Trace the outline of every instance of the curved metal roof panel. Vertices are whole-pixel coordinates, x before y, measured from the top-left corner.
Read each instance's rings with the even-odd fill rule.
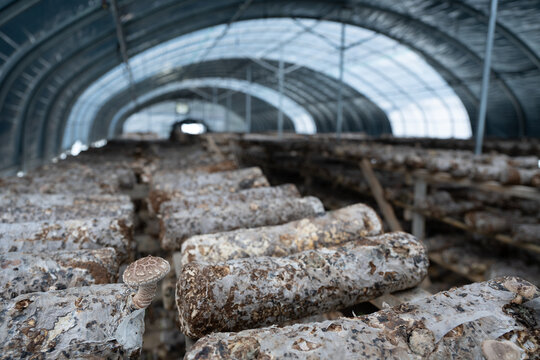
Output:
[[[378,89],[370,94],[358,87],[352,87],[384,110],[391,122],[395,133],[407,134],[411,130],[427,133],[458,133],[475,129],[488,18],[489,0],[456,0],[448,1],[426,0],[312,0],[308,1],[274,0],[206,0],[192,1],[158,0],[150,2],[141,0],[119,0],[119,22],[124,29],[127,54],[131,58],[155,46],[183,35],[222,25],[222,32],[214,36],[213,44],[219,45],[224,40],[229,41],[229,31],[235,31],[235,24],[247,20],[284,17],[304,30],[298,34],[296,59],[287,59],[291,64],[314,57],[314,71],[326,66],[324,74],[335,79],[335,57],[326,62],[316,57],[324,55],[325,43],[339,42],[339,33],[335,28],[306,30],[312,22],[347,22],[347,42],[352,41],[352,34],[372,31],[379,40],[358,38],[359,47],[370,54],[358,54],[360,77],[345,73],[347,83]],[[122,62],[122,58],[114,20],[106,0],[23,0],[13,1],[5,0],[0,3],[0,169],[51,157],[58,152],[69,114],[76,101],[92,83]],[[540,5],[537,1],[515,0],[500,0],[495,35],[492,78],[488,105],[486,135],[507,137],[540,136],[540,47],[539,30]],[[381,34],[423,59],[450,90],[437,87],[437,81],[415,68],[408,59],[384,50]],[[413,83],[427,82],[426,93],[437,95],[445,104],[415,95],[411,101],[407,89]],[[334,119],[328,107],[315,104],[307,106],[321,114],[321,130],[330,129]],[[462,116],[462,111],[455,111],[461,103],[470,120],[470,125],[448,124],[448,120]],[[387,76],[388,66],[395,66],[403,70],[394,76]],[[322,45],[311,48],[313,37],[318,37]],[[377,57],[378,61],[363,62],[364,56]],[[430,117],[439,117],[435,126],[431,123]],[[259,31],[261,42],[267,41],[263,32]],[[400,86],[383,87],[392,81]],[[459,98],[450,100],[452,92]],[[243,36],[249,38],[249,28]],[[271,33],[280,36],[275,28]],[[345,112],[352,115],[350,106]],[[400,84],[409,84],[404,90]],[[450,110],[436,111],[445,107]]]

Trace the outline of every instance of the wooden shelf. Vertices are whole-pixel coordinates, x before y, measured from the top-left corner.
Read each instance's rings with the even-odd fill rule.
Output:
[[[494,183],[475,183],[466,179],[458,180],[449,176],[448,174],[431,174],[422,170],[418,170],[413,172],[409,172],[402,170],[396,170],[403,174],[415,178],[420,178],[428,183],[436,183],[440,184],[444,183],[457,184],[461,186],[480,187],[486,191],[495,191],[521,197],[540,201],[540,191],[535,188],[523,186],[504,186]],[[450,217],[437,217],[424,211],[419,210],[410,205],[394,200],[388,200],[394,205],[421,214],[427,218],[443,222],[447,224],[467,232],[487,237],[492,238],[504,244],[519,248],[538,254],[540,254],[540,245],[529,243],[521,243],[513,241],[512,237],[504,234],[488,234],[480,233],[471,228],[461,221]],[[330,175],[324,174],[316,169],[307,167],[303,170],[309,170],[309,176],[317,177],[324,180],[335,183],[365,196],[373,197],[373,194],[357,186],[348,183],[337,177]],[[280,166],[272,165],[271,168],[280,168]],[[301,169],[289,169],[299,171]],[[395,171],[386,169],[386,171]]]
[[[465,187],[469,187],[488,192],[494,192],[505,195],[538,201],[540,202],[540,189],[532,187],[520,185],[502,185],[496,182],[475,182],[465,178],[463,179],[458,179],[446,173],[429,173],[424,170],[417,170],[409,173],[413,177],[420,178],[431,184],[448,184],[457,185]]]
[[[437,217],[430,214],[425,211],[423,211],[416,209],[412,206],[398,201],[391,201],[394,205],[403,208],[407,209],[414,212],[417,212],[428,218],[443,222],[447,224],[468,232],[474,234],[492,238],[504,244],[520,248],[536,253],[540,254],[540,245],[529,243],[521,243],[513,241],[512,237],[504,234],[487,234],[478,232],[468,226],[464,223],[456,219],[449,217]]]

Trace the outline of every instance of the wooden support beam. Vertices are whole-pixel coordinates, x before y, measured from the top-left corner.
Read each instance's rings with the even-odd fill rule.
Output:
[[[363,174],[370,187],[372,193],[386,221],[389,225],[391,231],[402,231],[402,228],[394,212],[392,207],[389,202],[385,199],[383,190],[377,178],[373,171],[372,167],[370,163],[367,159],[361,159],[360,166]]]
[[[210,152],[217,156],[220,160],[225,160],[226,158],[215,142],[212,136],[210,135],[211,136],[206,136],[207,145]]]
[[[415,211],[413,212],[412,227],[412,234],[420,240],[424,240],[425,236],[425,217],[421,212]],[[425,202],[426,198],[427,189],[427,185],[425,181],[421,179],[416,179],[414,183],[414,207],[418,208]]]

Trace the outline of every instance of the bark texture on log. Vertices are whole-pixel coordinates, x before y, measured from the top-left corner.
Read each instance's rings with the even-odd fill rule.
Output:
[[[165,218],[161,222],[160,240],[163,248],[169,250],[176,250],[180,249],[183,241],[192,235],[206,234],[227,231],[248,227],[256,227],[268,225],[276,225],[295,220],[324,213],[324,207],[320,200],[314,197],[307,197],[303,198],[282,198],[258,200],[247,202],[236,201],[205,209],[200,208],[182,212]]]
[[[110,284],[108,285],[96,285],[39,293],[25,294],[8,301],[0,301],[0,354],[2,359],[36,358],[42,359],[107,358],[115,359],[137,357],[142,346],[142,338],[144,331],[144,310],[134,310],[131,304],[132,289],[123,284]]]
[[[296,141],[272,139],[246,139],[241,144],[245,150],[241,155],[254,154],[256,158],[269,160],[269,158],[280,159],[295,157],[298,152],[308,153],[310,156],[324,154],[328,158],[335,160],[337,159],[348,162],[361,159],[369,159],[373,166],[380,169],[395,170],[406,170],[411,171],[423,168],[434,173],[447,173],[456,178],[466,177],[480,181],[496,181],[504,185],[517,184],[540,187],[540,171],[534,163],[537,156],[522,158],[513,158],[502,154],[476,156],[470,151],[424,149],[412,146],[388,145],[377,142],[342,142],[338,145],[332,142],[325,141],[320,137]],[[264,149],[271,153],[270,157]]]
[[[37,253],[43,251],[89,249],[99,249],[105,247],[111,247],[115,249],[121,263],[129,260],[132,254],[132,240],[133,224],[110,218],[95,218],[95,219],[46,222],[19,223],[13,224],[0,224],[0,252],[20,252]]]
[[[177,283],[176,298],[181,329],[188,336],[198,338],[214,331],[236,331],[275,324],[308,316],[341,309],[388,293],[412,287],[420,283],[427,273],[428,259],[422,244],[409,234],[397,232],[350,242],[335,249],[324,248],[316,250],[310,250],[286,257],[260,257],[234,260],[212,264],[192,262],[184,265]]]
[[[317,217],[308,218],[280,225],[249,229],[242,229],[230,232],[195,236],[188,239],[182,244],[182,264],[194,261],[205,262],[218,262],[248,257],[265,256],[284,256],[303,251],[339,245],[362,237],[380,235],[383,231],[383,226],[381,220],[373,209],[363,204],[356,204],[341,209],[329,212]]]
[[[475,212],[470,212],[465,215],[465,223],[476,231],[489,234],[505,232],[511,228],[511,224],[508,218],[497,215],[489,212],[481,211],[473,211]]]
[[[286,184],[274,187],[265,187],[242,190],[235,193],[230,193],[215,195],[206,195],[182,198],[174,198],[161,204],[159,212],[164,217],[180,212],[187,211],[194,209],[200,209],[207,210],[215,206],[220,207],[232,202],[247,202],[255,200],[269,200],[279,198],[299,198],[300,194],[294,184]]]
[[[454,215],[472,211],[481,207],[480,203],[472,201],[455,200],[449,192],[445,191],[436,191],[427,195],[426,199],[416,206],[421,210],[429,212],[429,214],[437,217],[441,217],[449,215]]]
[[[525,242],[539,244],[540,246],[540,224],[516,224],[513,228],[513,240],[517,242]]]
[[[194,166],[190,166],[187,164],[183,167],[174,167],[164,168],[164,170],[157,170],[152,173],[152,178],[155,178],[153,182],[155,184],[168,180],[165,179],[172,179],[189,176],[201,176],[205,174],[209,174],[221,172],[229,172],[238,170],[238,166],[235,162],[228,160],[223,161],[213,162],[207,164]],[[200,155],[208,156],[207,152]]]
[[[537,320],[540,310],[538,291],[533,285],[516,278],[503,278],[486,282],[468,285],[357,318],[345,318],[317,323],[247,330],[236,333],[215,333],[199,340],[185,356],[185,360],[228,359],[389,359],[484,359],[487,351],[492,340],[497,340],[505,344],[512,342],[499,357],[507,359],[519,359],[534,355],[540,345]],[[535,299],[522,304],[512,303],[517,293],[526,293]]]
[[[68,250],[53,252],[23,253],[18,252],[6,253],[0,253],[0,284],[4,284],[0,289],[0,298],[10,299],[25,293],[38,292],[45,292],[51,290],[62,290],[68,288],[116,282],[118,274],[118,263],[115,250],[111,247],[95,250]]]
[[[7,223],[51,221],[82,219],[98,217],[109,217],[132,222],[133,218],[134,207],[129,197],[121,195],[115,196],[109,195],[91,196],[48,194],[23,194],[19,195],[0,196],[0,222]]]
[[[136,181],[133,171],[127,167],[127,164],[112,163],[85,165],[74,162],[59,162],[61,163],[47,165],[37,170],[22,177],[15,177],[5,178],[0,180],[0,193],[5,194],[22,194],[26,193],[31,194],[39,193],[46,194],[112,194],[117,193],[122,189],[128,189],[132,188]]]
[[[241,190],[260,187],[266,187],[271,186],[259,167],[253,167],[238,170],[213,173],[187,173],[183,176],[176,173],[154,177],[151,190],[149,194],[150,210],[154,212],[158,212],[161,203],[176,197],[185,197],[205,195],[219,193],[233,193]]]

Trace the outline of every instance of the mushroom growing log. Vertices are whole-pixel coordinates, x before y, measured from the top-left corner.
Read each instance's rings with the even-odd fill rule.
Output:
[[[159,177],[154,177],[149,196],[149,205],[150,211],[157,213],[162,202],[166,201],[175,197],[184,197],[197,196],[218,193],[231,193],[246,189],[271,186],[259,167],[255,167],[236,170],[213,173],[192,173],[186,172],[184,175],[176,173],[164,174]]]
[[[136,180],[133,171],[125,165],[117,162],[109,163],[101,163],[88,165],[75,162],[60,162],[56,164],[49,164],[22,177],[13,177],[3,178],[1,182],[0,193],[5,194],[22,194],[26,193],[31,194],[39,193],[44,194],[90,194],[94,195],[99,194],[113,194],[117,193],[122,189],[132,188]]]
[[[209,208],[200,208],[173,214],[160,220],[161,229],[160,234],[160,240],[163,248],[169,250],[180,249],[182,242],[187,238],[194,235],[205,234],[234,230],[239,228],[281,224],[287,222],[324,213],[324,207],[320,200],[314,197],[307,197],[303,198],[278,198],[259,200],[254,200],[249,202],[237,201],[225,203],[221,206],[216,205]]]
[[[476,283],[440,293],[371,314],[354,318],[344,318],[317,323],[247,330],[236,333],[215,333],[200,339],[185,356],[185,360],[232,359],[256,358],[261,359],[411,359],[518,359],[534,357],[540,345],[537,320],[540,313],[540,303],[537,289],[531,284],[517,278],[504,278],[481,283]],[[525,304],[515,303],[518,298],[529,299]]]
[[[0,284],[5,285],[0,288],[0,298],[10,299],[22,294],[34,292],[45,292],[49,290],[60,290],[68,288],[116,282],[118,273],[118,264],[115,250],[111,247],[95,250],[68,250],[53,252],[23,253],[17,252],[0,254]]]
[[[507,218],[490,212],[484,211],[474,211],[466,214],[464,219],[466,224],[474,230],[481,233],[491,234],[495,233],[499,233],[508,231],[511,227],[511,221]]]
[[[341,309],[379,296],[383,294],[409,288],[419,284],[427,273],[428,261],[423,245],[411,235],[398,232],[353,241],[334,249],[324,248],[306,251],[286,257],[260,257],[234,260],[211,264],[193,262],[184,265],[178,280],[176,298],[181,329],[189,337],[198,338],[214,331],[236,331],[275,324],[308,316]]]
[[[131,257],[133,224],[110,218],[94,218],[96,219],[74,220],[47,222],[39,222],[8,224],[0,224],[0,252],[20,252],[37,253],[43,251],[89,249],[99,249],[105,247],[111,247],[115,249],[120,263],[127,261]]]
[[[0,222],[7,223],[51,221],[81,219],[99,217],[108,217],[115,218],[120,220],[132,222],[134,209],[133,204],[129,197],[122,195],[110,196],[112,195],[89,196],[58,194],[24,194],[20,195],[6,195],[0,196]]]
[[[540,224],[517,224],[513,226],[513,239],[515,242],[519,242],[534,243],[540,245]]]
[[[96,285],[46,292],[39,292],[21,295],[11,300],[0,300],[0,354],[3,359],[38,358],[43,359],[90,358],[129,358],[138,357],[142,344],[144,329],[144,310],[137,310],[133,308],[131,300],[132,290],[125,284],[110,284],[106,285]]]
[[[317,217],[308,218],[280,225],[249,229],[242,229],[230,232],[202,235],[189,238],[182,245],[182,265],[192,261],[213,262],[218,262],[247,257],[264,256],[284,256],[307,250],[339,245],[362,237],[378,235],[383,232],[383,226],[381,220],[373,209],[363,204],[356,204],[344,208],[329,212]]]
[[[161,204],[159,213],[163,216],[185,211],[189,211],[193,209],[208,209],[217,206],[223,206],[230,202],[247,202],[255,200],[264,200],[280,198],[299,198],[300,194],[294,184],[286,184],[274,187],[265,187],[242,190],[235,193],[230,193],[215,195],[206,195],[182,198],[174,198]]]

